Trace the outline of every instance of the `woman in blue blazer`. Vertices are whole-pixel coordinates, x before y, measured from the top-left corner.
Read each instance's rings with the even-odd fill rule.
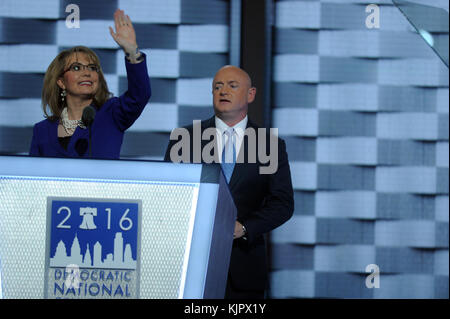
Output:
[[[90,49],[83,46],[78,46],[62,51],[50,64],[45,75],[42,93],[42,106],[46,119],[34,125],[32,141],[29,154],[33,156],[64,157],[89,157],[89,140],[91,144],[93,158],[102,158],[115,159],[119,158],[123,139],[124,131],[130,127],[141,114],[151,95],[150,81],[147,70],[145,54],[138,50],[134,28],[129,17],[123,11],[118,9],[114,15],[116,33],[110,26],[110,34],[124,51],[126,56],[125,60],[128,82],[128,91],[119,97],[113,97],[109,91],[97,55]],[[84,109],[89,105],[93,106],[96,111],[95,119],[91,127],[91,139],[89,139],[89,131],[81,119]]]

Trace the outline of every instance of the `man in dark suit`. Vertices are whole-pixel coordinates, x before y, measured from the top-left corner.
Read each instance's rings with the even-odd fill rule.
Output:
[[[284,141],[257,127],[247,118],[248,106],[255,98],[256,90],[251,84],[251,80],[247,73],[241,69],[233,66],[225,66],[216,73],[213,83],[213,101],[215,116],[201,122],[200,132],[214,128],[217,136],[211,135],[211,140],[196,141],[202,148],[196,150],[194,145],[195,125],[186,127],[190,137],[190,153],[184,162],[195,162],[195,158],[208,162],[202,155],[203,148],[212,141],[217,145],[217,154],[212,154],[217,160],[221,158],[222,167],[238,212],[234,233],[234,239],[230,262],[225,298],[264,298],[268,280],[267,256],[264,235],[285,222],[292,216],[294,208],[293,193],[289,164]],[[170,140],[165,157],[165,161],[177,161],[175,154],[179,156],[183,148],[174,147],[180,140]],[[262,160],[263,156],[255,159],[256,154],[260,155],[262,151],[269,154],[270,161]],[[246,132],[255,133],[251,139]],[[201,154],[194,154],[195,150]]]

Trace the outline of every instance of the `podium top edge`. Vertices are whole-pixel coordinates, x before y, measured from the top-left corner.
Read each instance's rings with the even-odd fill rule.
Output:
[[[139,160],[123,159],[117,160],[97,159],[60,158],[42,157],[20,156],[21,155],[7,156],[2,155],[0,158],[0,176],[10,176],[40,178],[38,177],[49,178],[88,179],[99,179],[135,181],[143,182],[148,181],[178,182],[193,183],[219,183],[220,165],[216,164],[174,163],[152,160]]]

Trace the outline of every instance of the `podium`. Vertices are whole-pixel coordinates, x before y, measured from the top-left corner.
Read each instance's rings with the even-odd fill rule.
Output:
[[[6,298],[224,298],[235,223],[237,212],[219,164],[180,164],[152,161],[126,160],[103,160],[40,158],[21,156],[0,156],[0,296]]]

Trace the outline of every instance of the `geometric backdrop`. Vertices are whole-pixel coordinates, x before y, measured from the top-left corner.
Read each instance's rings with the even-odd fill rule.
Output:
[[[449,106],[448,69],[418,35],[391,1],[335,0],[274,1],[273,24],[271,127],[279,128],[279,135],[286,140],[295,195],[295,212],[291,220],[270,234],[271,282],[269,297],[276,298],[449,298],[449,199],[448,195],[449,151]],[[216,70],[230,61],[230,0],[39,0],[1,0],[0,5],[0,154],[28,154],[33,125],[43,119],[40,101],[43,77],[47,67],[60,50],[77,45],[87,45],[99,55],[109,88],[117,96],[124,92],[127,86],[123,53],[109,35],[108,26],[113,26],[113,12],[120,7],[130,16],[136,29],[138,45],[147,55],[153,95],[142,115],[126,133],[121,158],[162,159],[172,129],[212,115],[211,81]],[[380,6],[380,29],[367,29],[365,6],[371,2]],[[73,2],[80,7],[80,29],[67,29],[65,8]],[[368,289],[365,284],[368,264],[377,264],[380,271],[380,288]],[[448,34],[448,26],[430,25],[431,33]],[[448,8],[447,1],[433,0],[434,5]]]
[[[296,297],[381,298],[449,298],[449,108],[448,69],[390,1],[276,1],[273,54],[273,95],[272,125],[286,141],[295,193],[295,212],[292,219],[272,233],[272,261],[271,296],[275,298]],[[367,15],[365,8],[368,3],[377,3],[380,9],[380,29],[367,29],[365,22]],[[380,272],[380,288],[368,289],[365,284],[368,264],[377,264]],[[433,18],[427,17],[429,31],[448,34],[448,26],[433,25]]]

